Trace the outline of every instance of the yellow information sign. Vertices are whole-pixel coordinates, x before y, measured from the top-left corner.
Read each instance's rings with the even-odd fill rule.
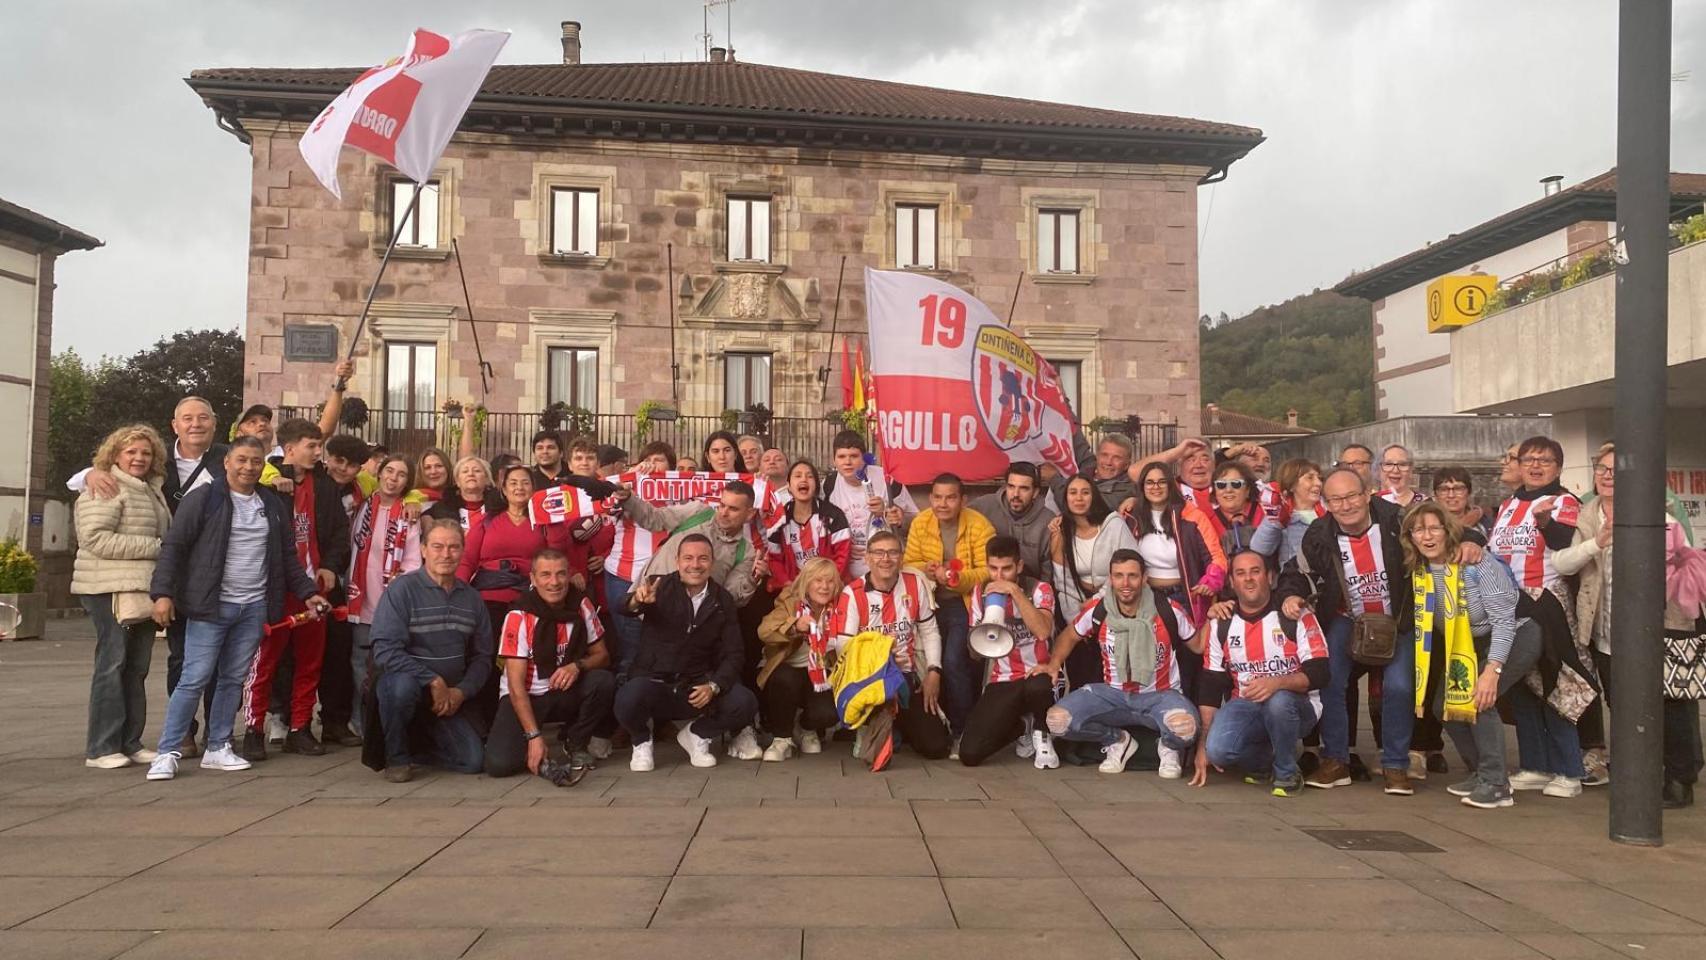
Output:
[[[1498,279],[1491,275],[1477,274],[1473,275],[1457,275],[1442,277],[1429,284],[1426,291],[1427,309],[1427,328],[1429,333],[1454,330],[1480,320],[1487,302],[1497,285]]]

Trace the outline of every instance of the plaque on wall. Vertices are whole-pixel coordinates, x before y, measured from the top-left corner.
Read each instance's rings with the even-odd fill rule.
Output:
[[[284,357],[286,361],[333,362],[338,359],[338,348],[339,332],[336,326],[328,324],[286,324],[284,328]]]

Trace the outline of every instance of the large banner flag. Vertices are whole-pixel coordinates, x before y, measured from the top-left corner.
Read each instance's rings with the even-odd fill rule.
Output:
[[[320,183],[341,199],[337,173],[339,152],[347,144],[387,162],[417,183],[425,183],[510,34],[502,31],[471,30],[449,38],[418,28],[403,55],[365,72],[319,114],[299,143],[300,152]]]
[[[659,507],[688,502],[701,502],[712,508],[719,500],[723,489],[730,481],[741,480],[753,486],[761,512],[770,494],[768,482],[762,476],[736,472],[708,472],[668,471],[652,474],[629,472],[603,477],[608,482],[632,488],[635,496]],[[639,575],[656,550],[667,538],[667,532],[644,530],[625,516],[617,521],[612,547],[604,568],[620,578],[631,581]],[[762,524],[754,524],[761,531]]]
[[[977,299],[949,284],[917,273],[866,269],[867,311],[877,417],[887,472],[904,484],[924,483],[945,470],[972,482],[999,477],[1013,460],[1051,463],[1067,476],[1076,473],[1072,442],[1075,421],[1053,368]]]

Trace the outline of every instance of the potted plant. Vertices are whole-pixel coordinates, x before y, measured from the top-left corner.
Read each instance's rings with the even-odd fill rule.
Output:
[[[773,411],[766,405],[762,403],[755,403],[750,405],[740,418],[747,432],[760,437],[768,437],[773,416]]]
[[[741,412],[733,408],[723,409],[719,416],[721,429],[730,432],[735,432],[739,427],[741,416]]]
[[[340,425],[354,432],[358,432],[370,421],[370,410],[365,401],[359,397],[353,397],[345,400],[340,410],[339,421]]]
[[[16,540],[8,540],[0,544],[0,603],[17,610],[17,626],[4,632],[4,639],[38,638],[42,636],[45,624],[45,596],[36,590],[37,572],[36,559]]]

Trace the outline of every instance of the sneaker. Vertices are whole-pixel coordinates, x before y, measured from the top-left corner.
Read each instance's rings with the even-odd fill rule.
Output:
[[[171,751],[160,755],[152,762],[146,775],[146,779],[152,781],[172,780],[175,776],[181,756],[177,751]]]
[[[242,745],[240,752],[243,758],[252,762],[258,762],[267,760],[267,744],[265,736],[254,731],[249,731],[244,734]]]
[[[1122,730],[1119,735],[1119,740],[1103,749],[1104,758],[1097,768],[1101,773],[1122,773],[1131,757],[1137,752],[1138,744],[1128,733]]]
[[[1509,785],[1514,791],[1541,790],[1553,781],[1553,774],[1537,771],[1521,770],[1509,777]]]
[[[1587,774],[1582,778],[1582,786],[1602,786],[1610,783],[1610,767],[1608,751],[1603,748],[1595,748],[1583,752],[1583,765]]]
[[[129,766],[132,762],[130,757],[122,753],[112,753],[97,757],[85,758],[85,767],[97,769],[117,769]]]
[[[1372,775],[1358,754],[1352,753],[1349,758],[1348,767],[1350,778],[1357,782],[1368,782],[1372,781]]]
[[[762,761],[777,762],[784,761],[794,755],[796,751],[795,744],[791,738],[776,737],[764,751],[762,755]]]
[[[816,732],[806,731],[800,734],[799,743],[799,750],[801,754],[813,755],[821,753],[823,749],[820,736]]]
[[[948,760],[952,761],[956,761],[960,760],[960,742],[961,738],[955,735],[952,739]]]
[[[200,768],[230,772],[250,769],[252,765],[249,761],[238,755],[228,742],[215,748],[205,751],[200,761]]]
[[[355,733],[347,723],[340,722],[328,724],[323,723],[321,742],[327,744],[335,744],[342,747],[350,747],[361,746],[364,742],[361,736]]]
[[[597,758],[589,749],[581,748],[568,750],[568,762],[571,769],[588,770],[596,769],[597,764]]]
[[[1337,760],[1323,757],[1314,773],[1310,774],[1306,781],[1306,786],[1322,789],[1349,786],[1352,781],[1353,775],[1346,763]]]
[[[1609,785],[1610,781],[1610,777],[1608,772],[1600,773],[1589,771],[1580,781],[1584,787],[1599,787]]]
[[[1383,769],[1384,785],[1383,791],[1388,795],[1409,796],[1414,795],[1414,789],[1411,783],[1407,769]]]
[[[594,736],[589,739],[588,752],[597,760],[609,759],[613,749],[613,739]]]
[[[1179,751],[1162,745],[1158,745],[1158,753],[1159,761],[1158,776],[1163,779],[1181,779],[1183,770],[1182,759]]]
[[[677,734],[677,741],[686,752],[692,766],[702,768],[714,767],[718,760],[712,750],[712,740],[694,734],[691,729],[691,723],[684,723]],[[743,735],[751,736],[751,727],[742,730]],[[757,750],[755,738],[752,742],[752,750]],[[763,752],[759,751],[753,759],[761,758]],[[732,748],[730,756],[734,756]]]
[[[1247,773],[1242,777],[1244,784],[1266,787],[1272,784],[1274,779],[1271,773],[1264,772],[1260,773]]]
[[[414,778],[415,769],[413,764],[403,764],[399,765],[388,765],[382,773],[387,782],[400,784],[409,782]]]
[[[1445,790],[1451,795],[1464,798],[1472,796],[1478,787],[1483,786],[1477,775],[1471,777],[1461,782],[1448,786]]]
[[[745,727],[734,737],[727,750],[727,754],[731,759],[742,760],[759,760],[764,757],[764,750],[758,746],[754,729],[750,725]],[[714,762],[710,764],[694,761],[694,766],[714,766]],[[689,748],[689,755],[693,756],[693,751]],[[681,741],[685,747],[687,741]],[[681,734],[677,734],[680,741]]]
[[[1283,798],[1294,797],[1302,793],[1304,783],[1301,773],[1288,778],[1272,780],[1271,796]]]
[[[1041,730],[1034,730],[1030,735],[1029,740],[1033,757],[1033,766],[1037,769],[1056,769],[1060,767],[1061,762],[1052,742],[1052,738],[1048,732]]]
[[[632,772],[649,772],[654,770],[655,766],[653,754],[653,741],[647,741],[643,743],[633,743],[629,767]]]
[[[1314,772],[1322,762],[1318,753],[1313,750],[1306,750],[1298,756],[1297,762],[1301,773],[1306,776]]]
[[[308,728],[289,730],[284,740],[283,749],[285,753],[295,753],[310,756],[319,756],[325,754],[325,749]]]
[[[269,712],[266,717],[264,725],[266,742],[272,744],[279,744],[283,743],[289,732],[285,723],[276,715]]]
[[[1410,780],[1426,780],[1428,775],[1427,758],[1423,752],[1412,750],[1408,753],[1409,764],[1407,774]]]
[[[1021,759],[1032,759],[1035,755],[1035,747],[1032,741],[1032,735],[1022,734],[1014,743],[1014,747],[1015,755]]]
[[[867,737],[867,732],[862,726],[854,731],[852,750],[852,756],[856,758],[863,758],[865,751],[865,741]]]
[[[1508,785],[1495,786],[1490,784],[1477,783],[1472,793],[1462,797],[1461,804],[1483,809],[1493,809],[1514,806],[1513,792]]]
[[[1582,789],[1582,780],[1571,778],[1560,775],[1555,777],[1541,789],[1544,796],[1559,798],[1574,798],[1580,796]]]
[[[160,756],[157,751],[146,748],[141,748],[128,754],[129,759],[136,763],[151,763]]]
[[[1449,766],[1443,753],[1439,752],[1429,752],[1426,758],[1426,771],[1433,773],[1445,773],[1449,772]]]

